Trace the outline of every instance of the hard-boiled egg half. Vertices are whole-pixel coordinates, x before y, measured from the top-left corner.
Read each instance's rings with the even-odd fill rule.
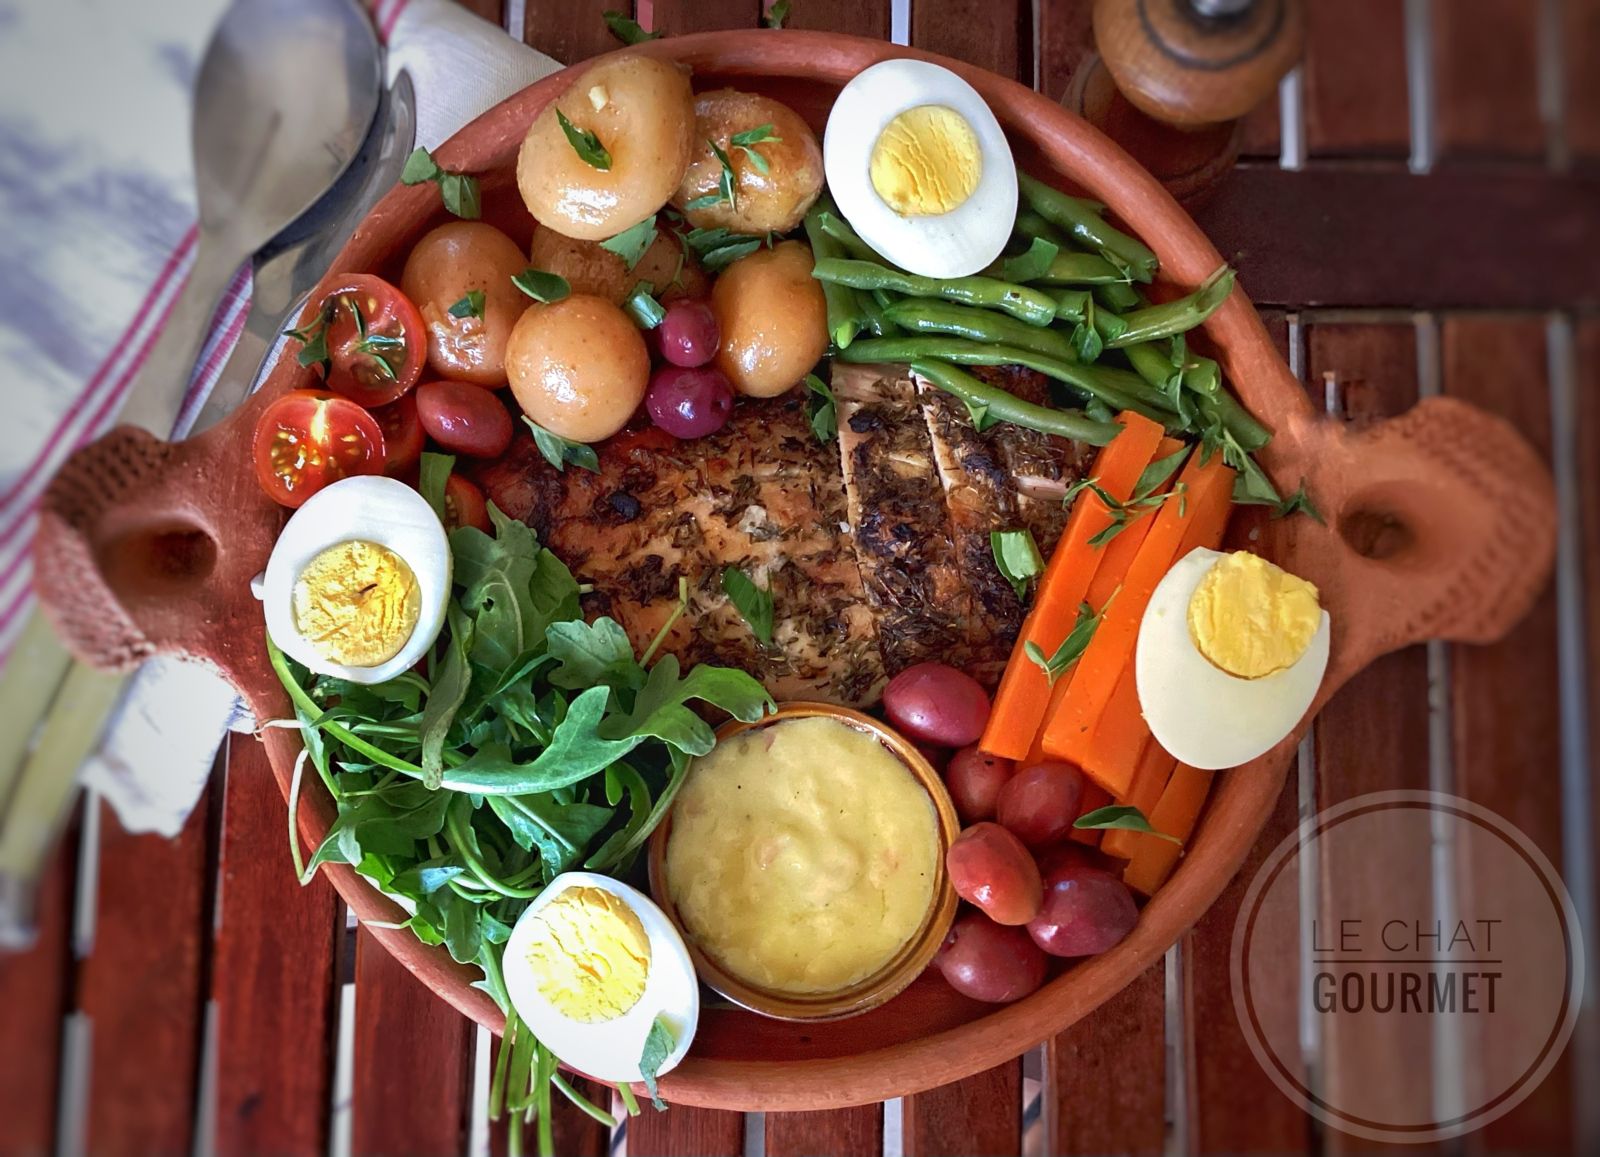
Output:
[[[1320,607],[1316,587],[1250,552],[1223,554],[1200,547],[1181,559],[1156,586],[1143,618],[1136,645],[1135,676],[1142,711],[1157,742],[1179,761],[1201,771],[1235,767],[1263,754],[1289,735],[1310,707],[1321,684],[1329,658],[1330,618]]]
[[[655,1045],[659,1076],[677,1065],[687,1052],[698,1025],[700,1002],[698,982],[682,938],[657,905],[639,891],[608,876],[571,871],[556,877],[520,917],[503,951],[503,975],[513,1007],[534,1034],[565,1064],[591,1077],[609,1082],[639,1082],[642,1078],[641,1065],[652,1030],[659,1023]]]
[[[998,120],[976,90],[950,70],[921,60],[888,60],[863,70],[842,89],[830,113],[824,137],[824,165],[827,183],[842,214],[873,250],[910,272],[932,277],[956,277],[976,273],[999,256],[1011,233],[1016,214],[1018,190],[1015,162]]]
[[[279,537],[256,593],[263,601],[268,632],[276,647],[314,672],[365,684],[383,682],[407,670],[424,655],[442,630],[452,577],[452,558],[448,539],[438,516],[418,492],[398,480],[379,476],[358,476],[338,481],[317,492],[295,512]]]

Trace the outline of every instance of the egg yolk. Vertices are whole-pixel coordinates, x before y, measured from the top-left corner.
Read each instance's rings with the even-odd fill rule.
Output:
[[[1321,613],[1316,586],[1249,552],[1238,551],[1219,559],[1202,578],[1188,604],[1187,620],[1191,636],[1202,655],[1220,670],[1244,679],[1257,679],[1291,667],[1305,654],[1320,624]]]
[[[542,994],[561,1014],[581,1023],[607,1022],[628,1012],[643,996],[651,962],[650,941],[636,913],[619,896],[600,888],[579,885],[566,890],[530,918],[535,926],[526,955]]]
[[[321,551],[302,571],[291,594],[294,626],[328,661],[350,667],[374,667],[396,656],[412,635],[420,618],[421,602],[416,576],[404,560],[383,546],[360,540],[340,543]]]
[[[874,144],[868,170],[873,187],[888,206],[903,216],[931,216],[952,212],[975,192],[982,172],[982,156],[977,137],[969,123],[953,109],[940,105],[919,105],[898,115],[886,126]]]

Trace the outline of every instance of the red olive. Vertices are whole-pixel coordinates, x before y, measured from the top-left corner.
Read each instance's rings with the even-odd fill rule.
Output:
[[[950,759],[945,772],[946,784],[961,820],[966,824],[995,818],[997,801],[1002,788],[1014,773],[1015,765],[1011,760],[985,753],[973,745],[957,751]]]
[[[1038,914],[1041,900],[1041,882],[1034,860],[1016,837],[997,824],[984,822],[970,826],[959,835],[947,852],[946,866],[957,894],[982,910],[998,924],[1024,925]]]
[[[1045,952],[1062,957],[1090,956],[1105,952],[1125,938],[1137,922],[1138,912],[1129,889],[1117,876],[1074,857],[1057,864],[1047,878],[1042,907],[1027,926],[1028,933]]]
[[[1084,776],[1075,766],[1064,763],[1044,763],[1021,769],[1000,788],[996,802],[996,817],[999,823],[1015,834],[1029,848],[1038,849],[1059,841],[1070,835],[1073,823],[1079,815],[1084,783]]]
[[[969,675],[945,664],[929,662],[918,664],[901,672],[890,681],[883,694],[883,705],[891,723],[915,741],[953,747],[963,747],[976,742],[982,733],[990,712],[989,697],[981,685]]]
[[[957,991],[973,999],[995,1003],[1005,1003],[1017,1000],[1037,990],[1044,980],[1047,968],[1047,956],[1021,928],[999,925],[981,913],[968,911],[958,917],[933,961],[948,983]]]

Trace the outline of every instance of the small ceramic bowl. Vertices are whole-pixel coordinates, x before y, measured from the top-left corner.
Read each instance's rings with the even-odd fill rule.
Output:
[[[928,794],[935,810],[938,843],[937,872],[929,907],[917,932],[876,972],[841,991],[801,994],[756,987],[727,972],[700,950],[679,916],[667,885],[666,852],[673,819],[671,810],[652,835],[648,851],[649,886],[658,904],[683,935],[701,981],[736,1004],[765,1016],[794,1021],[826,1021],[863,1013],[888,1001],[909,985],[930,964],[951,926],[958,900],[945,869],[945,853],[960,829],[955,809],[937,770],[907,739],[876,719],[851,709],[821,702],[792,702],[754,723],[729,722],[717,731],[719,740],[747,731],[798,718],[825,717],[870,734],[900,761]]]

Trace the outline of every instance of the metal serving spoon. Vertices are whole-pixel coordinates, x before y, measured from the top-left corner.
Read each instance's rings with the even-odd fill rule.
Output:
[[[233,0],[208,46],[196,83],[192,140],[199,209],[198,248],[189,280],[131,390],[121,420],[144,427],[163,439],[170,435],[204,334],[220,299],[238,268],[305,212],[337,181],[359,150],[377,113],[382,85],[382,54],[370,20],[355,0]]]

